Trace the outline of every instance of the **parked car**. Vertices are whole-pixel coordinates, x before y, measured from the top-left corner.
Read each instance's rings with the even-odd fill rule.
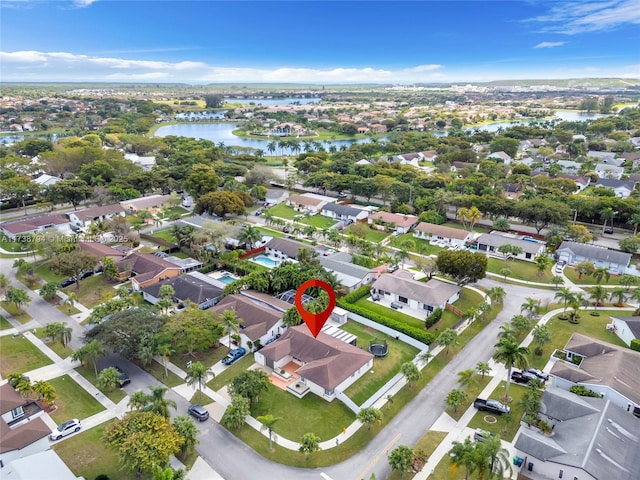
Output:
[[[399,236],[401,233],[397,230],[394,231],[390,234],[393,236]]]
[[[131,383],[131,381],[127,373],[123,371],[120,367],[116,366],[112,367],[115,368],[120,374],[120,375],[118,379],[118,386],[121,388]]]
[[[188,414],[195,418],[201,422],[206,421],[209,417],[209,413],[203,406],[191,404],[188,408]]]
[[[255,216],[260,216],[263,212],[263,210],[261,209],[259,209],[255,211]]]
[[[527,372],[534,375],[538,378],[544,381],[550,380],[549,379],[549,375],[538,369],[534,368],[529,368],[528,367]]]
[[[341,192],[342,193],[338,193],[337,196],[338,198],[343,199],[348,198],[348,194]]]
[[[378,293],[374,293],[376,294],[373,294],[371,298],[372,298],[373,301],[379,301],[380,299],[380,295]]]
[[[402,303],[393,301],[390,305],[392,309],[398,310],[403,308],[404,305]]]
[[[75,278],[71,277],[61,280],[60,283],[60,287],[63,288],[67,287],[74,284],[75,282]]]
[[[245,355],[246,351],[243,347],[239,347],[241,348],[231,349],[221,362],[225,365],[230,365],[240,358],[244,355]]]
[[[492,399],[486,399],[476,398],[474,402],[474,407],[480,411],[485,411],[499,415],[501,415],[504,413],[508,413],[511,411],[510,407],[496,400]]]
[[[88,270],[83,272],[79,275],[79,279],[81,280],[89,277],[94,275],[94,271],[92,270]]]
[[[59,440],[64,437],[76,432],[80,431],[82,425],[79,419],[73,419],[59,425],[56,430],[51,433],[49,437],[52,440]]]
[[[563,269],[563,267],[559,264],[557,264],[554,269],[554,272],[557,273],[562,273]]]
[[[399,268],[399,266],[397,265],[390,265],[387,270],[388,272],[392,273],[398,270]]]
[[[474,433],[474,440],[481,443],[486,441],[495,436],[491,433],[481,429],[476,429]]]
[[[525,384],[534,379],[538,378],[535,374],[527,372],[528,371],[513,371],[511,375],[511,380],[517,383],[521,383]]]
[[[613,227],[607,227],[602,231],[606,234],[613,234],[614,232]]]

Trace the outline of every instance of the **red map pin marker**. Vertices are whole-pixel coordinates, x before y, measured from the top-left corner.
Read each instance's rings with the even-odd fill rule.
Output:
[[[329,284],[323,281],[314,279],[305,282],[297,289],[295,299],[295,304],[298,311],[311,333],[316,338],[320,332],[326,321],[330,316],[335,306],[336,302],[335,292]],[[320,313],[312,313],[305,310],[302,301],[302,296],[307,289],[312,287],[318,287],[326,291],[330,300],[326,310]]]

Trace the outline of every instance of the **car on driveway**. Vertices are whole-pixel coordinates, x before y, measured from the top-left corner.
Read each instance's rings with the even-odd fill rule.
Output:
[[[75,282],[75,278],[71,277],[61,280],[60,283],[60,287],[63,288],[67,287],[74,284]]]
[[[557,264],[554,269],[554,272],[559,274],[563,272],[563,267],[559,264]]]
[[[241,348],[231,349],[221,362],[225,365],[230,365],[240,358],[244,355],[245,355],[246,351],[243,347],[239,347]]]
[[[608,234],[613,234],[614,232],[613,228],[611,227],[606,227],[605,229],[604,227],[603,233]]]
[[[203,406],[191,404],[188,408],[188,414],[195,418],[201,422],[206,421],[209,417],[209,413]]]
[[[120,375],[118,379],[118,386],[121,388],[131,383],[131,381],[127,373],[123,371],[120,367],[116,366],[112,367],[115,368],[120,374]]]
[[[495,435],[487,431],[480,429],[476,429],[474,433],[474,440],[481,443],[486,441],[493,437]]]
[[[59,440],[66,436],[76,432],[80,431],[82,425],[79,419],[73,419],[59,425],[50,435],[49,438],[52,440]]]
[[[263,212],[263,210],[261,209],[259,209],[255,211],[254,215],[256,216],[260,216]]]
[[[550,380],[549,379],[549,375],[538,369],[534,368],[529,368],[528,367],[527,372],[534,375],[538,378],[544,381]]]
[[[534,379],[538,378],[535,374],[525,371],[513,371],[511,375],[511,380],[517,383],[521,383],[525,384]]]
[[[480,411],[485,411],[499,415],[501,415],[504,413],[510,413],[512,409],[508,406],[496,400],[492,399],[486,399],[476,398],[474,402],[474,407]]]

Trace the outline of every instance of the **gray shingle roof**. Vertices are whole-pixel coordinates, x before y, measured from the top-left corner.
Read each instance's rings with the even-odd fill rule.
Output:
[[[300,250],[305,248],[311,251],[315,250],[312,247],[300,242],[284,238],[273,237],[265,246],[265,247],[282,252],[286,255],[291,258],[297,258]]]
[[[490,234],[483,234],[479,236],[476,243],[495,247],[496,249],[504,245],[510,245],[520,247],[525,253],[536,254],[545,246],[545,242],[528,241],[517,238],[513,238],[495,233]]]
[[[615,189],[616,188],[626,187],[628,190],[633,191],[635,187],[636,182],[627,180],[619,180],[613,179],[599,178],[594,186],[598,187],[598,186]]]
[[[427,282],[420,282],[412,279],[400,277],[396,275],[382,274],[372,286],[375,289],[383,290],[415,300],[428,305],[440,305],[452,297],[455,293],[460,291],[460,287],[434,279]]]
[[[330,211],[340,215],[347,216],[351,216],[355,217],[362,213],[362,210],[348,205],[336,204],[332,203],[328,203],[321,209],[323,210]]]
[[[640,338],[640,316],[631,316],[627,317],[611,317],[617,320],[624,321],[627,325],[631,332],[634,334],[635,338]]]
[[[198,272],[191,272],[191,273],[156,283],[142,289],[145,292],[154,297],[158,297],[161,286],[166,285],[171,285],[175,292],[174,297],[181,301],[189,300],[198,305],[208,300],[218,297],[222,295],[223,289],[219,286],[215,285],[214,280]]]
[[[615,251],[600,247],[593,246],[576,242],[567,241],[563,241],[557,251],[560,252],[564,250],[571,251],[575,255],[599,261],[613,263],[621,265],[628,266],[631,259],[631,254],[622,252]]]

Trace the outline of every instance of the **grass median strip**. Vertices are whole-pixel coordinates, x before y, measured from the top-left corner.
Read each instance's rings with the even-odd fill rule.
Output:
[[[12,373],[24,373],[53,363],[50,359],[22,335],[15,337],[10,335],[0,337],[0,374],[5,378]]]

